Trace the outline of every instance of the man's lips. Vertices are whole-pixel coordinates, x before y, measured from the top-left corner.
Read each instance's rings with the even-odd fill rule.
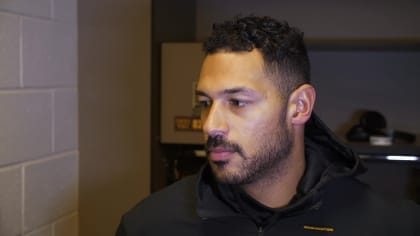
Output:
[[[226,161],[231,158],[231,155],[236,152],[235,150],[227,148],[221,148],[217,147],[219,148],[213,148],[209,150],[209,154],[210,160],[215,161]]]

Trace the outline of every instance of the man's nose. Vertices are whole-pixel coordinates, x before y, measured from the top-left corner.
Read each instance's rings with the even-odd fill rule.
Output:
[[[203,114],[202,118],[203,124],[203,131],[205,135],[212,136],[218,136],[216,135],[226,136],[228,131],[228,126],[227,124],[225,111],[223,111],[223,109],[222,104],[214,103],[213,103],[207,112]]]

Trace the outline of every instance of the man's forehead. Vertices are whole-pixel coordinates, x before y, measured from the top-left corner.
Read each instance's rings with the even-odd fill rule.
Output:
[[[212,72],[223,71],[229,71],[237,69],[242,69],[246,68],[259,71],[264,69],[264,60],[262,55],[260,51],[253,49],[255,50],[243,52],[220,51],[212,54],[207,55],[204,60],[202,67],[202,71],[206,72],[207,70],[211,70]]]
[[[247,95],[258,94],[262,95],[267,93],[267,89],[274,86],[271,76],[265,69],[262,55],[257,49],[249,52],[218,52],[207,56],[204,61],[197,86],[197,90],[213,96],[217,94],[239,94],[239,93]]]

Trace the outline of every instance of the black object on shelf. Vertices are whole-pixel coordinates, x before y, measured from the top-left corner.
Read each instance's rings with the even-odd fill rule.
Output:
[[[361,114],[359,119],[359,123],[355,125],[347,132],[346,137],[348,141],[355,142],[372,142],[371,138],[374,137],[389,139],[389,143],[402,143],[413,144],[416,140],[416,135],[403,131],[392,129],[387,128],[387,123],[385,117],[380,113],[376,111],[368,110]]]

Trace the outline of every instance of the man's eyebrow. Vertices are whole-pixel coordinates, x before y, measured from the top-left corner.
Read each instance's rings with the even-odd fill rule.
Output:
[[[237,88],[232,88],[223,90],[220,94],[235,94],[239,93],[248,94],[250,95],[255,94],[255,91],[251,89],[243,87],[235,87]],[[196,95],[199,96],[204,96],[209,97],[209,95],[204,92],[200,90],[196,90]]]
[[[232,88],[223,90],[222,94],[235,94],[240,93],[249,94],[253,94],[256,92],[253,90],[248,88],[242,87],[238,87],[236,88]]]
[[[195,94],[196,92],[196,96],[204,96],[208,97],[208,96],[205,92],[198,90],[196,90]]]

